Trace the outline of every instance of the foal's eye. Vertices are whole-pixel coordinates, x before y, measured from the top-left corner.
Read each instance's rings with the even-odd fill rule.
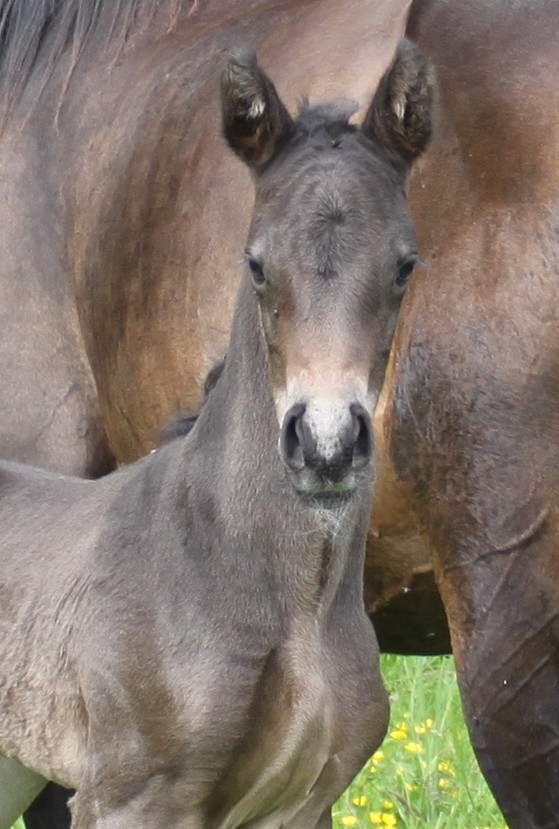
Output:
[[[413,254],[401,262],[398,267],[398,271],[394,283],[397,289],[403,292],[410,278],[416,264],[420,261],[417,254]]]
[[[247,261],[249,269],[250,269],[253,283],[256,288],[262,288],[266,285],[267,279],[262,266],[260,262],[253,257],[247,254]]]

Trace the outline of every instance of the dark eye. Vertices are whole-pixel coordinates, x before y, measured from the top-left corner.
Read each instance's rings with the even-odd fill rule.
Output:
[[[247,254],[247,261],[251,274],[253,283],[255,287],[261,289],[266,285],[267,281],[263,268],[260,262],[249,254]]]
[[[415,266],[419,260],[418,254],[413,254],[401,262],[398,267],[398,271],[395,280],[395,285],[400,291],[404,290],[410,278]]]

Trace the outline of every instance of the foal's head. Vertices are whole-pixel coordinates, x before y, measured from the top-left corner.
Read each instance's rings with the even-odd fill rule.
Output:
[[[355,107],[343,101],[320,107],[303,107],[296,120],[290,116],[269,79],[259,67],[253,50],[242,49],[230,57],[221,80],[225,139],[252,171],[257,194],[246,251],[246,261],[259,303],[262,327],[267,346],[274,399],[280,425],[279,449],[296,489],[303,495],[334,502],[354,491],[362,471],[370,469],[372,453],[371,415],[380,390],[401,297],[419,255],[406,200],[406,182],[410,166],[427,146],[431,131],[432,79],[430,67],[414,45],[406,41],[401,43],[392,64],[381,81],[360,127],[348,124]]]

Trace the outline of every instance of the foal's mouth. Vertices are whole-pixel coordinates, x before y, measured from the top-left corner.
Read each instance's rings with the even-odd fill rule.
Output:
[[[332,509],[345,505],[355,496],[364,476],[350,473],[341,480],[332,480],[324,476],[318,475],[310,470],[303,470],[308,474],[290,475],[292,484],[296,492],[305,502],[321,508]]]
[[[345,506],[352,498],[355,493],[355,487],[349,490],[321,491],[302,494],[302,496],[309,504],[318,508],[331,510]]]

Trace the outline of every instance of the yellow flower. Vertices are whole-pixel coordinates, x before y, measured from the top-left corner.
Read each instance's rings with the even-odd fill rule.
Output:
[[[361,807],[366,807],[368,804],[368,798],[364,795],[361,795],[357,796],[352,799],[352,803],[356,806]]]
[[[419,725],[414,726],[414,729],[415,733],[419,735],[424,734],[427,732],[427,727],[423,724]]]
[[[387,810],[389,810],[394,808],[394,804],[390,801],[388,800],[384,800],[382,804],[383,808]]]
[[[376,751],[372,756],[371,760],[375,765],[381,762],[384,757],[385,756],[383,751]]]
[[[455,772],[453,768],[449,762],[445,761],[440,761],[437,767],[440,772],[453,776],[455,776]]]
[[[341,818],[341,824],[344,826],[351,827],[356,825],[358,821],[356,817],[352,815],[346,815]]]
[[[439,778],[438,783],[439,788],[444,789],[448,789],[451,785],[451,781],[447,778]]]
[[[382,824],[386,826],[393,827],[397,825],[397,819],[395,815],[391,813],[382,813],[381,817],[382,819]]]
[[[434,725],[434,721],[430,718],[427,718],[424,723],[426,727],[428,730],[432,729]]]
[[[395,730],[390,732],[390,736],[394,739],[399,740],[406,739],[408,735],[408,724],[404,721],[396,724]]]
[[[404,747],[407,752],[414,754],[418,754],[423,750],[421,744],[416,742],[409,742]]]
[[[380,812],[379,811],[369,812],[369,821],[373,824],[377,824],[377,825],[382,823],[382,817]]]

